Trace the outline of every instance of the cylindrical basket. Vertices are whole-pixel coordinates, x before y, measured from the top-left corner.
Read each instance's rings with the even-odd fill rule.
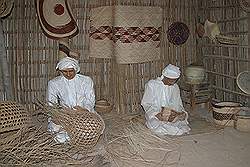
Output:
[[[239,103],[231,102],[219,102],[221,103],[212,104],[213,108],[213,118],[215,123],[219,125],[226,126],[232,126],[234,125],[234,121],[233,121],[235,116],[240,110],[240,105]]]
[[[242,109],[236,116],[236,120],[235,118],[234,125],[235,129],[239,130],[240,131],[246,132],[250,132],[250,108],[244,108],[246,109]]]
[[[0,133],[6,132],[14,130],[17,130],[24,127],[30,123],[30,117],[27,110],[24,106],[13,101],[4,101],[0,102]]]
[[[113,107],[107,100],[103,99],[102,100],[98,100],[96,103],[95,108],[96,111],[101,114],[102,113],[106,113],[111,112]]]
[[[190,66],[186,67],[186,68],[184,73],[186,82],[192,84],[198,84],[202,83],[205,77],[205,69],[201,66]]]

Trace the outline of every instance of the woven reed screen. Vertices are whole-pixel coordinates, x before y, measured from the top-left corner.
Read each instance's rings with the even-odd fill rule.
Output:
[[[203,21],[207,19],[214,22],[217,22],[221,32],[224,35],[232,37],[239,37],[239,45],[228,45],[216,44],[206,38],[200,39],[198,42],[198,47],[202,49],[202,55],[204,64],[208,73],[208,77],[212,84],[215,91],[215,98],[223,101],[237,101],[241,103],[245,103],[246,105],[250,106],[250,96],[242,92],[238,87],[236,83],[236,78],[239,73],[246,70],[250,71],[250,53],[249,55],[250,44],[249,39],[250,35],[249,30],[250,22],[250,18],[248,14],[241,9],[239,5],[238,0],[223,0],[209,1],[203,0],[198,3],[200,20]]]
[[[147,81],[160,75],[161,71],[167,63],[172,63],[182,67],[196,60],[196,44],[195,27],[197,12],[197,0],[109,0],[89,0],[85,1],[81,0],[69,0],[80,31],[78,36],[74,37],[70,42],[70,47],[75,50],[79,51],[81,55],[80,64],[82,73],[89,76],[94,80],[96,95],[96,99],[106,98],[115,104],[115,111],[120,113],[125,112],[138,112],[141,108],[140,103],[144,90],[144,86]],[[163,21],[161,45],[161,53],[160,60],[143,63],[133,64],[117,64],[113,59],[98,59],[89,57],[89,19],[89,12],[91,8],[105,5],[122,5],[145,6],[160,6],[163,10]],[[38,22],[33,0],[19,0],[15,2],[14,8],[10,16],[3,21],[4,29],[4,34],[6,38],[6,46],[8,59],[11,65],[11,70],[12,82],[14,90],[15,100],[27,105],[31,110],[34,106],[32,104],[36,98],[38,99],[45,100],[45,94],[48,80],[56,76],[55,67],[58,56],[57,57],[58,42],[47,38],[42,32]],[[171,45],[166,38],[166,32],[169,25],[176,21],[181,21],[187,24],[190,30],[190,36],[186,43],[180,46]]]

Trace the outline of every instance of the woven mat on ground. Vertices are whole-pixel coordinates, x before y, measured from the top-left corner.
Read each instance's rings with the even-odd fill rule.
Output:
[[[162,22],[162,10],[160,7],[132,6],[106,6],[91,9],[91,14],[90,19],[91,23],[90,36],[90,57],[103,58],[110,58],[114,57],[118,63],[123,64],[134,63],[138,63],[156,60],[159,59],[160,53],[160,30]]]

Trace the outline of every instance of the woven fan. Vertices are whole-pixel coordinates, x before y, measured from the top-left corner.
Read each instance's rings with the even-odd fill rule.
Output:
[[[70,143],[76,145],[83,146],[81,147],[89,148],[94,147],[97,143],[99,138],[103,132],[105,127],[104,121],[102,119],[98,114],[92,113],[84,109],[76,109],[78,110],[70,109],[52,109],[51,112],[53,122],[58,123],[63,126],[63,127],[67,132],[71,138]]]

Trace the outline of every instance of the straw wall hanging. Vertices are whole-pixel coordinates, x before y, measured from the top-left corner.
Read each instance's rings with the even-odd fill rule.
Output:
[[[138,63],[151,61],[159,59],[160,53],[160,32],[162,21],[162,10],[160,7],[140,6],[106,6],[91,9],[91,15],[90,20],[91,24],[90,35],[90,56],[98,58],[110,58],[114,57],[119,64]]]

